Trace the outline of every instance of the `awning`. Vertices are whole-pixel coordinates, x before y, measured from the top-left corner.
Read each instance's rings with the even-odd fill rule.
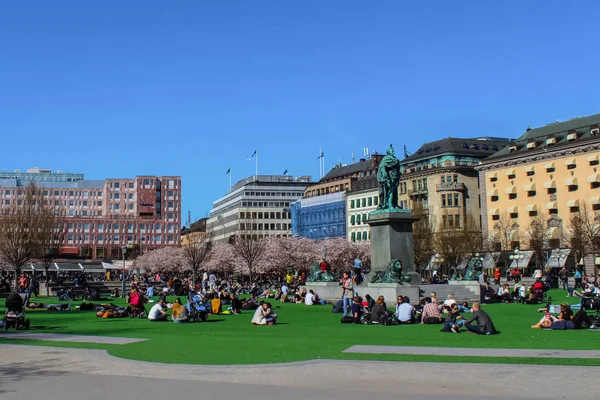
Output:
[[[62,247],[58,249],[58,253],[61,254],[79,254],[79,248],[75,247]]]
[[[524,170],[527,174],[529,172],[533,172],[535,171],[535,167],[533,166],[528,166],[524,168]]]
[[[518,207],[516,206],[512,207],[507,208],[507,213],[509,214],[513,214],[518,213]]]
[[[570,249],[553,249],[550,256],[546,262],[545,268],[562,268],[565,264],[571,251]]]
[[[553,162],[549,163],[546,163],[544,166],[545,169],[554,169],[555,167],[555,163]]]
[[[123,262],[111,263],[102,262],[102,267],[106,270],[122,270],[123,268]],[[125,261],[125,269],[130,269],[133,263],[133,261]]]
[[[498,189],[492,189],[494,190],[489,190],[487,193],[488,197],[498,196]]]
[[[521,251],[517,254],[522,255],[523,255],[523,259],[521,260],[513,260],[510,266],[511,269],[516,268],[526,268],[528,265],[534,252],[529,250],[527,251]]]
[[[568,200],[567,205],[569,207],[578,207],[579,205],[579,200],[577,199],[573,200]]]
[[[524,188],[525,191],[528,192],[536,191],[536,184],[534,183],[530,183],[532,184],[525,185]]]
[[[600,197],[591,197],[590,200],[590,204],[595,205],[600,204]]]
[[[517,192],[517,188],[514,186],[510,186],[505,189],[505,193],[508,194],[516,194]]]
[[[564,161],[564,165],[576,165],[576,161],[575,158],[569,158]]]
[[[599,155],[597,154],[593,155],[591,155],[587,157],[587,161],[592,162],[600,161],[599,160]]]
[[[516,175],[516,173],[515,169],[509,169],[511,170],[507,170],[505,173],[505,175],[509,176],[512,175]]]
[[[490,173],[489,176],[490,179],[495,178],[499,177],[498,176],[497,172],[492,172],[494,173]]]
[[[500,212],[499,208],[494,208],[489,211],[489,215],[499,215],[500,213]]]
[[[550,202],[546,203],[546,209],[558,209],[557,203],[555,200],[554,202]]]
[[[565,185],[568,186],[578,185],[578,181],[576,177],[570,177],[565,180]]]
[[[536,204],[530,204],[526,205],[526,211],[530,212],[534,211],[538,211],[538,205]]]
[[[556,188],[556,181],[554,180],[550,181],[546,181],[544,184],[544,188],[548,189],[551,188]]]
[[[587,181],[591,183],[600,182],[600,174],[593,174],[588,176]]]
[[[550,227],[552,228],[548,228],[547,233],[548,240],[559,239],[560,239],[560,229],[557,227]]]
[[[83,267],[79,264],[71,263],[54,263],[54,264],[59,271],[82,271]]]

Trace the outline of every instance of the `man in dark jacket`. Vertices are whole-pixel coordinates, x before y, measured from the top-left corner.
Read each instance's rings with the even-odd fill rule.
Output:
[[[480,303],[474,303],[472,307],[473,312],[471,318],[465,322],[465,326],[469,332],[479,334],[484,334],[488,335],[500,333],[497,332],[491,319],[487,313],[480,309]],[[477,321],[477,325],[470,324],[474,321]]]

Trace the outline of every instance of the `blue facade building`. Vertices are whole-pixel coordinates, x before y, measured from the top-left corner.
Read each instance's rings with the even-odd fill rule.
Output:
[[[339,237],[346,238],[346,201],[344,192],[330,194],[316,197],[301,199],[291,204],[292,230],[292,235],[318,240],[329,238]]]

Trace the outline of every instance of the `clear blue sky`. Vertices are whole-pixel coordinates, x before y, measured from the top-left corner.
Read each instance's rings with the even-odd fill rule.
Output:
[[[214,200],[228,191],[227,168],[232,167],[234,181],[254,174],[254,165],[245,159],[259,148],[259,172],[318,176],[318,148],[323,147],[328,168],[339,159],[349,163],[352,151],[360,155],[364,146],[381,151],[391,142],[400,150],[405,143],[412,152],[423,143],[451,135],[455,137],[486,135],[516,137],[530,124],[534,126],[600,112],[600,91],[597,17],[600,13],[599,2],[529,1],[391,1],[181,1],[42,1],[6,1],[0,4],[0,169],[23,169],[33,166],[85,173],[88,178],[132,177],[138,174],[182,175],[184,187],[184,213],[190,210],[195,218],[204,216]]]

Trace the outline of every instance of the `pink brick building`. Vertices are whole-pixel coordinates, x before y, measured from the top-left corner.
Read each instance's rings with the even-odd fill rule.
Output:
[[[33,180],[50,202],[64,210],[66,229],[63,245],[58,249],[59,257],[93,259],[121,259],[123,245],[128,245],[127,258],[133,258],[139,253],[161,247],[179,245],[181,225],[181,176],[138,176],[132,179],[85,180],[82,174],[72,174],[34,168],[23,173],[19,171],[9,172],[0,171],[0,207],[4,207],[17,200],[21,191]]]

